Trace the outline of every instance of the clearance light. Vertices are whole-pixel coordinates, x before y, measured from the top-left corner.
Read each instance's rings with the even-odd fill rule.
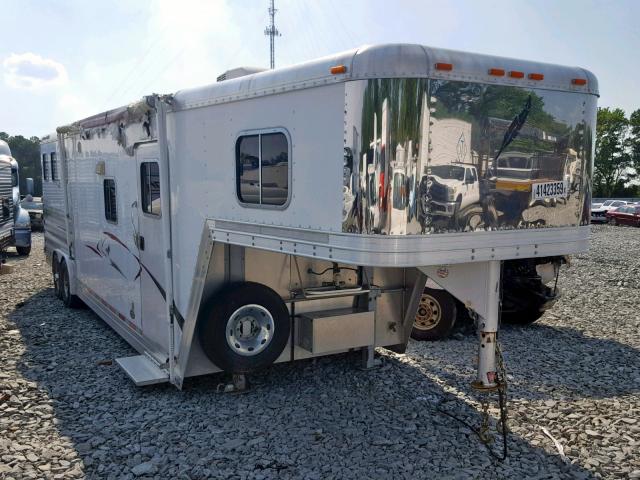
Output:
[[[504,76],[505,74],[505,69],[491,68],[488,73],[489,75],[494,76]]]
[[[436,63],[435,66],[436,70],[449,71],[453,70],[453,65],[449,63]]]
[[[330,72],[332,74],[342,74],[347,72],[347,67],[344,65],[339,65],[331,67]]]
[[[520,71],[510,71],[509,74],[510,77],[515,78],[524,78],[524,73]]]
[[[540,81],[544,79],[544,75],[539,73],[530,73],[528,76],[529,79],[532,80]]]
[[[571,83],[574,85],[583,86],[587,84],[587,80],[582,78],[575,78],[571,80]]]

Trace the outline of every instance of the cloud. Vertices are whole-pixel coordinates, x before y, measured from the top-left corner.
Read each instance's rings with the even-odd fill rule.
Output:
[[[56,86],[65,85],[68,80],[67,72],[63,65],[53,60],[44,58],[34,53],[27,52],[20,54],[12,54],[4,60],[3,65],[5,69],[5,82],[9,87],[25,89],[35,89],[47,86]]]

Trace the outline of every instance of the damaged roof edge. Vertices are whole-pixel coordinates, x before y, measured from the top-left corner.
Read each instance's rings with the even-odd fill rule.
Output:
[[[67,125],[56,128],[56,132],[60,134],[66,134],[80,130],[103,126],[112,123],[122,121],[126,123],[140,121],[148,111],[154,110],[153,103],[149,103],[151,99],[155,99],[156,95],[145,96],[142,100],[133,103],[97,114]]]

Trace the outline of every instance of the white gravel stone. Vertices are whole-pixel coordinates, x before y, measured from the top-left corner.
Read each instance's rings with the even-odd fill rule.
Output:
[[[280,365],[251,377],[252,390],[243,395],[215,394],[215,387],[223,378],[217,375],[186,380],[184,392],[165,385],[137,389],[112,360],[135,352],[89,310],[66,310],[53,294],[50,271],[42,253],[42,235],[35,234],[31,257],[21,258],[11,254],[8,262],[15,266],[14,272],[0,277],[0,478],[130,478],[147,475],[159,478],[284,478],[640,478],[640,229],[603,226],[594,228],[591,252],[574,257],[572,267],[562,269],[559,283],[564,293],[562,299],[536,323],[526,328],[503,326],[500,337],[509,375],[510,456],[503,464],[492,459],[470,429],[435,409],[443,398],[448,402],[442,407],[477,427],[480,417],[479,396],[468,387],[474,376],[476,345],[472,326],[461,326],[450,341],[411,344],[407,356],[380,351],[384,366],[371,372],[357,369],[358,354]],[[553,442],[539,428],[544,427],[563,447],[569,463],[563,463]],[[492,426],[499,415],[492,398]]]

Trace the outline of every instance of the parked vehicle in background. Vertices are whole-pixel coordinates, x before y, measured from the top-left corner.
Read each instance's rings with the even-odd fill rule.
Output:
[[[541,318],[544,313],[551,308],[560,297],[561,293],[555,281],[561,266],[569,261],[567,257],[550,257],[543,259],[516,259],[503,261],[501,319],[506,323],[517,325],[528,325]],[[435,341],[447,338],[459,320],[469,320],[465,305],[439,286],[434,280],[429,279],[421,297],[411,336],[414,340]]]
[[[614,225],[626,225],[640,227],[640,205],[625,205],[613,210],[611,210],[606,213],[606,217],[609,224]]]
[[[7,144],[0,141],[0,254],[12,243],[13,233],[13,214],[12,190],[11,157],[4,152],[9,149],[7,145],[6,150],[1,150]]]
[[[27,195],[21,202],[20,205],[22,209],[26,210],[29,215],[32,230],[43,230],[43,203],[41,197],[32,197],[31,195]]]
[[[0,158],[2,162],[0,166],[2,173],[0,173],[0,199],[2,211],[0,215],[0,251],[10,246],[15,246],[19,255],[29,255],[31,248],[31,226],[28,212],[20,206],[19,177],[19,167],[17,161],[13,158],[9,147],[4,141],[0,141]],[[9,235],[7,235],[8,226],[10,226]]]
[[[610,210],[614,210],[622,206],[627,205],[627,202],[622,200],[607,200],[598,208],[592,208],[591,215],[591,223],[602,222],[607,222],[607,218],[606,215]]]

